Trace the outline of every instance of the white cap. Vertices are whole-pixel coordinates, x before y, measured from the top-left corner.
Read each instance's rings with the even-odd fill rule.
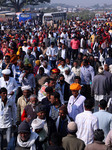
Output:
[[[31,92],[31,86],[27,85],[26,86],[22,86],[21,89],[22,91],[26,90],[30,90]]]
[[[65,70],[66,71],[70,70],[70,68],[68,67],[66,67]]]
[[[39,57],[39,58],[42,57],[44,58],[44,55],[41,54]]]
[[[45,121],[46,120],[38,119],[34,119],[32,122],[31,127],[32,125],[33,131],[33,133],[36,129],[40,129],[44,127]]]
[[[10,75],[11,71],[10,69],[5,69],[1,72],[3,73],[1,74]]]

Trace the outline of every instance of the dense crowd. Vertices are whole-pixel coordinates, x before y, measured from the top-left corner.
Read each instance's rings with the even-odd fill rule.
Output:
[[[36,20],[29,20],[25,22],[19,22],[16,20],[9,20],[0,24],[1,28],[0,33],[0,150],[6,149],[9,150],[22,150],[26,149],[31,150],[111,150],[112,144],[112,66],[112,28],[108,22],[94,20],[86,21],[78,21],[74,20],[58,21],[57,24],[48,25],[46,24],[40,26]]]

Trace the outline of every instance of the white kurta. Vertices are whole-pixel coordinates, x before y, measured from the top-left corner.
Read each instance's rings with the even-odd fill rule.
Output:
[[[14,102],[15,100],[15,95],[14,93],[11,97],[10,93],[13,91],[15,93],[18,88],[18,85],[16,81],[13,77],[9,77],[9,80],[7,81],[4,80],[4,77],[1,77],[0,80],[0,88],[4,88],[2,87],[6,88],[8,93],[6,94],[8,94],[8,98],[11,98]]]
[[[68,102],[68,106],[67,106],[69,117],[71,117],[75,122],[75,117],[80,113],[84,111],[84,102],[86,98],[83,96],[79,94],[76,99],[73,95],[71,96],[70,97]]]

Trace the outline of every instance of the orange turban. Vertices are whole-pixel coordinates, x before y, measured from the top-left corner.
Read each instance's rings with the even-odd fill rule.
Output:
[[[70,90],[74,90],[79,91],[81,88],[80,84],[76,83],[74,83],[70,85]]]

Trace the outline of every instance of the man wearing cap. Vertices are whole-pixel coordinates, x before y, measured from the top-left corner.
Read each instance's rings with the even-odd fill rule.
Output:
[[[106,94],[109,94],[110,90],[110,86],[109,86],[107,77],[104,75],[104,71],[102,66],[100,66],[98,70],[98,74],[94,77],[93,82],[91,88],[91,95],[94,97],[95,101],[95,105],[94,112],[96,112],[100,109],[98,107],[100,100],[105,99],[106,99]]]
[[[11,73],[10,69],[5,69],[2,71],[3,77],[0,78],[0,88],[5,87],[7,90],[8,94],[8,98],[11,98],[15,103],[15,95],[14,94],[18,88],[18,86],[16,80],[12,77],[10,77],[10,73]]]
[[[65,71],[63,74],[65,78],[65,81],[69,84],[75,83],[74,82],[75,74],[72,72],[71,71],[69,67],[67,67],[66,66]]]
[[[16,150],[22,150],[26,149],[31,150],[42,150],[41,144],[39,143],[38,134],[34,133],[36,132],[32,132],[31,133],[29,124],[25,121],[23,121],[20,125],[18,129],[17,143],[15,149]]]
[[[27,58],[32,66],[33,68],[34,66],[36,57],[35,59],[34,55],[31,54],[32,50],[31,47],[29,47],[25,56],[24,57],[24,62]]]
[[[23,95],[18,99],[17,104],[17,119],[18,125],[21,121],[21,116],[26,105],[29,104],[29,99],[31,92],[31,88],[28,84],[28,86],[23,86],[21,87]]]
[[[70,149],[68,150],[84,150],[85,146],[84,142],[76,137],[77,127],[76,123],[74,122],[69,122],[67,126],[68,131],[68,135],[62,139],[62,144],[64,149],[66,150]]]
[[[31,86],[33,92],[34,91],[35,93],[36,84],[35,83],[35,79],[33,73],[31,73],[31,67],[27,66],[25,66],[23,72],[20,74],[19,81],[22,85],[23,86],[27,85]]]
[[[27,105],[25,107],[21,116],[21,121],[22,121],[26,120],[30,125],[33,119],[34,120],[36,117],[37,116],[36,111],[36,105],[38,104],[37,100],[37,96],[33,94],[33,95],[30,96],[30,103]]]
[[[68,107],[67,105],[68,111],[69,117],[71,117],[75,122],[75,117],[80,113],[84,111],[84,102],[86,98],[80,94],[79,95],[79,90],[81,90],[81,88],[80,84],[76,83],[74,83],[70,85],[70,90],[71,90],[73,95],[69,98]]]
[[[45,105],[42,105],[41,103],[37,106],[36,106],[35,110],[37,114],[37,118],[34,120],[37,120],[37,122],[43,121],[44,123],[44,129],[48,135],[48,138],[50,138],[51,134],[56,131],[56,129],[54,121],[53,122],[52,118],[46,116],[46,110],[47,110]]]

